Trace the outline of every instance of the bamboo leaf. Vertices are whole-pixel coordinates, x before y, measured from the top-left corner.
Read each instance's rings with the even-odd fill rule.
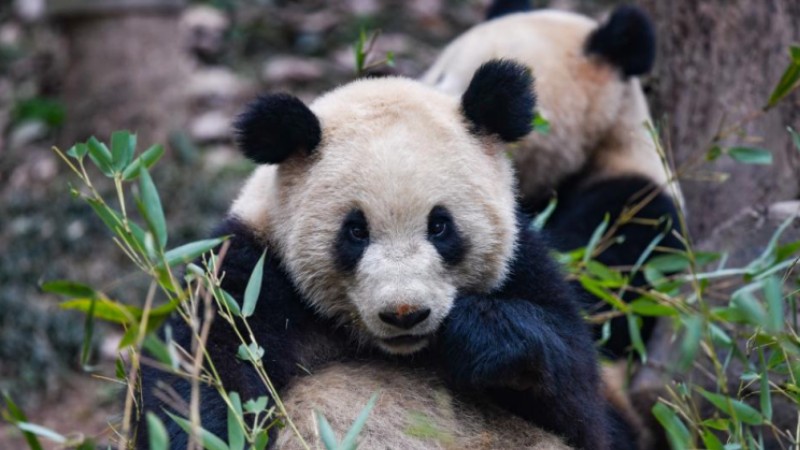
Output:
[[[762,282],[767,305],[767,330],[777,334],[783,329],[785,317],[783,296],[781,282],[776,276],[770,276]]]
[[[231,392],[228,394],[231,405],[228,405],[227,424],[228,438],[228,442],[230,450],[245,450],[245,431],[238,419],[243,417],[243,413],[240,396],[235,392]]]
[[[113,176],[112,155],[108,148],[94,137],[92,137],[87,141],[88,153],[90,158],[101,171],[101,172],[107,176]]]
[[[2,393],[6,408],[3,412],[3,417],[11,423],[15,425],[19,423],[26,423],[28,420],[21,408],[19,408],[9,395],[5,392]],[[35,434],[28,431],[22,430],[27,443],[30,450],[42,450],[41,444]]]
[[[699,387],[698,392],[719,410],[730,416],[750,425],[760,425],[765,421],[760,412],[748,405],[736,399],[730,398],[722,395],[709,392]]]
[[[138,157],[123,171],[122,178],[125,180],[133,180],[139,177],[140,169],[142,166],[149,169],[151,167],[164,155],[164,147],[160,145],[154,145],[144,152]]]
[[[339,446],[338,441],[332,428],[330,424],[324,416],[319,412],[315,410],[315,414],[317,418],[317,422],[319,434],[324,446],[325,446],[326,450],[338,450]]]
[[[375,393],[371,397],[366,406],[362,410],[340,444],[339,449],[342,450],[355,450],[357,447],[357,439],[369,416],[377,401],[379,394]]]
[[[701,316],[697,315],[692,315],[682,320],[685,330],[684,336],[680,346],[680,354],[678,366],[681,371],[687,370],[693,363],[698,350],[702,334],[703,320]]]
[[[168,266],[171,267],[181,263],[186,263],[190,262],[219,245],[227,239],[227,237],[217,238],[197,241],[178,247],[165,253],[164,258]],[[163,263],[159,263],[158,267],[163,269]]]
[[[166,222],[161,202],[157,190],[149,173],[145,167],[140,167],[140,178],[141,212],[147,222],[150,229],[156,238],[160,249],[166,248],[167,238]]]
[[[266,255],[266,251],[264,251],[259,259],[252,272],[245,290],[242,310],[241,312],[243,317],[250,317],[254,311],[261,291],[264,267],[264,263]]]
[[[204,448],[207,450],[230,450],[223,440],[203,428],[200,428],[200,439]],[[167,415],[181,427],[186,433],[191,435],[193,432],[191,423],[187,420],[165,411]]]
[[[49,440],[58,444],[64,444],[68,441],[66,437],[50,429],[43,426],[26,422],[16,422],[16,427],[25,432],[31,433]]]
[[[170,441],[165,427],[163,423],[156,415],[151,412],[147,412],[147,419],[149,447],[149,450],[168,450]]]
[[[733,159],[739,162],[747,164],[770,165],[773,161],[772,153],[768,150],[760,148],[739,146],[735,147],[728,148],[728,155]]]
[[[662,403],[658,402],[652,409],[653,414],[661,425],[666,430],[668,439],[673,450],[682,450],[692,448],[691,435],[685,424],[681,420],[674,411]]]
[[[125,169],[132,161],[135,150],[135,145],[136,137],[127,131],[115,131],[111,136],[111,146],[112,166],[115,172],[119,173]]]
[[[583,263],[586,264],[592,257],[595,249],[606,230],[609,224],[610,217],[606,213],[602,222],[597,226],[592,234],[588,243],[586,247],[583,259]]]
[[[543,229],[547,221],[551,216],[555,210],[557,205],[557,197],[553,196],[545,209],[536,215],[530,226],[532,230],[538,231]]]
[[[791,46],[790,51],[791,61],[789,65],[785,70],[781,78],[771,94],[767,104],[767,108],[772,108],[795,89],[800,83],[800,60],[796,57],[800,51],[800,47],[795,46]]]
[[[72,298],[77,297],[93,297],[98,296],[97,292],[87,285],[67,280],[54,280],[42,284],[41,288],[44,292],[61,295]]]
[[[644,365],[647,361],[647,352],[640,331],[639,319],[635,315],[628,313],[626,316],[628,326],[629,334],[630,335],[632,344],[634,348],[640,356],[641,361]]]

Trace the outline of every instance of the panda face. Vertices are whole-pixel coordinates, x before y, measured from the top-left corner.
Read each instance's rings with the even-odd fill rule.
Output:
[[[451,307],[458,291],[487,291],[499,285],[506,276],[516,240],[514,175],[497,139],[472,133],[458,100],[413,81],[398,79],[361,80],[324,95],[309,107],[321,125],[321,141],[311,155],[299,154],[289,157],[277,167],[261,167],[252,177],[231,211],[276,247],[296,285],[320,313],[352,328],[361,344],[374,345],[390,353],[407,354],[423,349]]]

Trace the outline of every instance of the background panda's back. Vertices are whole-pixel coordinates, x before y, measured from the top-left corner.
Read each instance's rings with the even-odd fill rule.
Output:
[[[503,410],[483,404],[479,409],[474,402],[456,400],[439,378],[428,372],[372,362],[368,365],[356,363],[340,363],[300,379],[282,396],[286,409],[306,441],[314,448],[320,443],[314,411],[321,412],[341,438],[374,393],[379,392],[378,400],[360,435],[360,448],[417,450],[428,449],[501,449],[570,450],[560,439]],[[278,435],[275,448],[288,450],[303,449],[302,445],[290,428],[286,428]]]

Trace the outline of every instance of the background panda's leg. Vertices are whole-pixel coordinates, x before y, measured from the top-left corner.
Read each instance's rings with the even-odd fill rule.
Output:
[[[596,181],[585,186],[568,187],[559,191],[558,206],[545,225],[545,229],[554,247],[563,252],[586,246],[592,234],[608,213],[610,226],[614,224],[626,209],[642,205],[635,218],[617,229],[616,236],[624,236],[624,241],[614,244],[597,256],[597,260],[608,266],[630,267],[634,265],[652,241],[660,235],[665,235],[658,245],[662,248],[682,249],[683,245],[675,234],[680,228],[676,206],[666,192],[660,192],[646,204],[642,201],[656,188],[648,179],[636,176],[627,176]],[[611,326],[611,336],[603,349],[611,358],[625,355],[631,343],[626,317],[612,319]],[[642,338],[648,340],[656,319],[645,317],[641,330]],[[586,307],[591,311],[599,311],[595,307],[600,300],[587,293],[585,297]],[[635,287],[646,285],[646,281],[641,271],[631,279],[631,285]],[[639,295],[629,291],[624,294],[623,299],[630,302]],[[609,305],[605,304],[600,307],[600,311],[611,309]],[[655,250],[651,257],[663,252]]]

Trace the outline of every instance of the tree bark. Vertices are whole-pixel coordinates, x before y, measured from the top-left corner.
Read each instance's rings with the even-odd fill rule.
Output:
[[[656,120],[665,119],[661,137],[672,150],[675,163],[679,167],[708,149],[722,122],[730,126],[763,108],[789,61],[788,46],[800,42],[800,3],[796,0],[766,0],[755,2],[748,0],[638,0],[639,4],[650,13],[656,24],[659,42],[657,64],[650,82],[650,101]],[[771,166],[744,165],[723,157],[701,169],[730,173],[728,180],[721,183],[701,180],[703,174],[696,170],[681,179],[687,202],[689,228],[694,239],[701,239],[709,235],[716,225],[724,221],[746,206],[761,205],[797,198],[800,193],[800,153],[792,144],[786,126],[800,128],[800,93],[794,93],[777,107],[745,125],[746,136],[736,136],[724,142],[729,145],[746,143],[773,151],[774,161]],[[748,143],[748,137],[759,139]]]

